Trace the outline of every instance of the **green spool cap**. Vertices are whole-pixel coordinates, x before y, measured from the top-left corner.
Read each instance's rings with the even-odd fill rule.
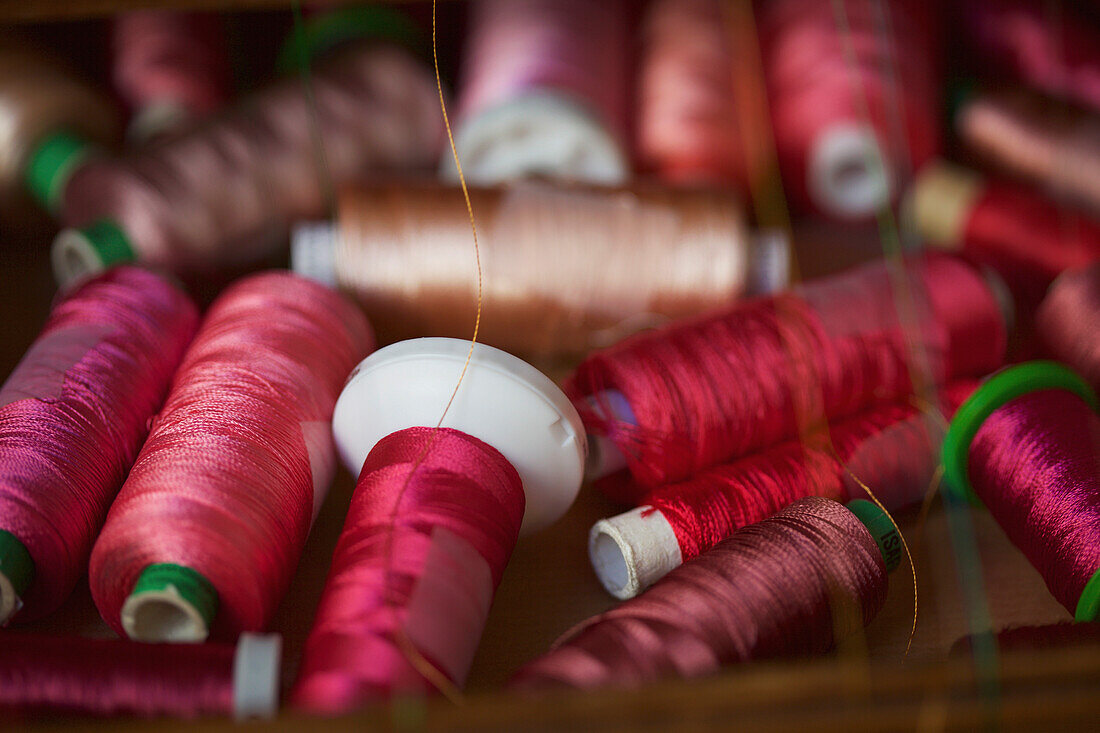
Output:
[[[53,245],[51,256],[56,278],[63,287],[116,265],[134,261],[136,257],[128,236],[116,222],[110,219],[101,219],[82,229],[66,229],[59,233]]]
[[[995,411],[1012,400],[1032,392],[1050,389],[1063,389],[1079,395],[1093,410],[1097,410],[1097,398],[1091,387],[1077,374],[1067,367],[1056,362],[1039,360],[1024,363],[1001,370],[992,376],[957,410],[944,440],[942,451],[942,462],[946,486],[956,496],[978,504],[978,499],[970,483],[968,473],[968,456],[971,443],[985,420]]]
[[[899,532],[890,518],[879,506],[870,501],[860,499],[856,499],[847,503],[847,507],[869,531],[878,546],[881,553],[888,573],[896,569],[900,563],[903,552],[903,545]]]
[[[948,93],[948,103],[947,107],[948,115],[948,120],[954,120],[961,109],[979,94],[980,88],[976,79],[969,77],[954,82],[950,87]]]
[[[131,639],[150,642],[200,642],[205,640],[217,611],[219,601],[217,591],[207,579],[192,569],[171,563],[161,563],[148,565],[140,574],[130,595],[123,605],[121,613],[122,626]]]
[[[21,599],[32,582],[35,574],[35,566],[32,558],[25,546],[16,536],[5,530],[0,530],[0,625],[6,622],[21,606]]]
[[[310,18],[306,23],[296,26],[281,49],[275,66],[280,73],[290,73],[298,69],[303,61],[318,58],[346,41],[365,38],[373,38],[397,42],[421,56],[426,53],[426,42],[419,28],[404,14],[392,9],[375,5],[367,7],[343,8]]]
[[[49,135],[37,144],[30,154],[25,173],[25,183],[34,198],[50,213],[55,214],[59,211],[65,186],[76,168],[88,157],[92,150],[91,145],[81,138],[71,133],[62,131]]]

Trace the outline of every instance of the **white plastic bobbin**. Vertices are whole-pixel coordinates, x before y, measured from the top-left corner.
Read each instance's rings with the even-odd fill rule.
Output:
[[[551,380],[529,364],[505,352],[483,344],[476,344],[458,391],[441,425],[480,439],[498,450],[520,474],[527,500],[522,529],[526,534],[545,527],[560,518],[574,501],[582,481],[586,457],[586,435],[579,416],[569,399]],[[333,419],[334,439],[342,459],[353,475],[358,475],[370,450],[385,436],[410,427],[436,426],[454,390],[470,350],[470,341],[448,338],[422,338],[395,343],[374,353],[355,368],[336,404]]]
[[[233,675],[234,717],[239,720],[252,717],[271,718],[277,713],[279,704],[279,685],[281,662],[282,640],[278,634],[265,634],[243,633],[239,638],[234,659]]]
[[[592,527],[589,537],[589,554],[594,570],[606,590],[617,598],[625,600],[636,596],[682,563],[682,554],[672,527],[660,511],[648,506],[642,506],[620,515],[599,521]]]
[[[620,144],[592,113],[567,97],[549,90],[530,93],[489,108],[462,121],[455,134],[455,144],[465,177],[471,183],[489,185],[535,176],[608,185],[623,183],[628,175],[627,159]],[[444,154],[441,165],[441,177],[449,183],[459,180],[452,155]]]
[[[335,225],[329,222],[305,222],[294,226],[291,237],[291,268],[294,273],[313,280],[332,288],[337,286],[335,257],[337,231]]]
[[[862,124],[838,124],[822,132],[812,145],[807,171],[809,192],[815,203],[826,212],[839,217],[856,218],[869,216],[891,201],[892,170],[881,149],[873,128]]]

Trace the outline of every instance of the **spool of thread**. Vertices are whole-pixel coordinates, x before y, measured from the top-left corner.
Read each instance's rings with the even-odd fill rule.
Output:
[[[327,186],[342,184],[372,171],[426,168],[435,163],[443,133],[434,78],[425,64],[397,45],[376,41],[343,44],[308,79],[287,79],[238,104],[214,121],[120,159],[92,161],[80,167],[64,186],[64,222],[70,227],[59,234],[53,249],[54,270],[62,285],[121,261],[138,260],[179,272],[202,272],[257,261],[283,243],[291,221],[315,218],[325,213]]]
[[[779,0],[758,3],[758,29],[778,159],[790,200],[798,207],[841,219],[867,218],[894,200],[914,170],[940,150],[940,113],[935,20],[929,4],[914,0],[848,0],[840,4],[805,0]]]
[[[605,184],[623,183],[629,173],[624,143],[627,138],[627,110],[628,14],[625,0],[608,0],[596,3],[579,0],[480,0],[470,4],[467,36],[457,91],[455,143],[467,181],[485,186],[531,176]],[[457,182],[458,174],[451,155],[442,156],[442,178]]]
[[[304,655],[293,697],[295,705],[314,712],[340,713],[370,700],[462,686],[477,647],[496,588],[520,531],[537,531],[559,518],[573,502],[582,481],[585,452],[584,428],[568,399],[548,378],[518,358],[488,346],[455,339],[427,338],[396,343],[373,354],[354,371],[336,406],[332,427],[344,463],[353,470],[362,469]],[[461,374],[463,379],[441,423],[440,414]]]
[[[228,289],[212,305],[175,378],[167,400],[109,514],[91,555],[89,578],[93,597],[104,619],[116,631],[138,641],[202,641],[210,633],[224,635],[263,630],[287,588],[310,527],[331,480],[335,462],[329,420],[344,377],[371,346],[370,329],[359,310],[336,293],[290,274],[274,272],[249,277]]]
[[[1037,314],[1037,330],[1048,354],[1067,364],[1088,381],[1094,390],[1100,390],[1100,262],[1088,267],[1065,272],[1052,285]]]
[[[912,393],[909,354],[915,348],[928,355],[930,376],[938,383],[985,373],[999,366],[1004,358],[1008,317],[994,287],[976,270],[956,258],[933,254],[905,260],[903,270],[892,278],[888,263],[878,261],[832,277],[809,282],[787,293],[734,305],[700,318],[634,337],[585,359],[565,386],[594,438],[592,476],[606,475],[626,464],[640,491],[693,476],[704,469],[799,435],[802,428],[851,415],[875,403],[902,399]],[[912,297],[912,313],[899,315],[892,284],[907,283],[906,295]]]
[[[884,563],[881,545],[899,540],[890,520],[870,502],[853,502],[850,510],[826,498],[810,497],[794,503],[775,516],[742,529],[695,560],[680,567],[642,596],[580,623],[555,644],[548,653],[522,667],[513,680],[512,686],[527,689],[562,687],[589,689],[604,687],[634,687],[672,675],[688,678],[712,674],[725,665],[777,658],[823,654],[870,622],[885,604],[889,565]]]
[[[1010,539],[1040,573],[1054,597],[1081,621],[1094,621],[1100,608],[1100,421],[1095,393],[1077,374],[1058,363],[1038,361],[1013,366],[993,376],[960,407],[951,424],[943,445],[944,477],[954,496],[982,501]]]
[[[1086,207],[1095,214],[1100,214],[1100,116],[1018,89],[1008,91],[983,94],[963,102],[955,116],[955,126],[964,144],[981,159],[997,168]]]
[[[984,68],[1005,75],[1048,94],[1075,101],[1100,111],[1100,30],[1069,3],[1051,6],[1024,0],[968,0],[958,5],[960,31],[973,55]]]
[[[937,163],[923,169],[914,183],[907,204],[907,217],[931,246],[955,252],[993,267],[1003,276],[1016,297],[1026,303],[1037,303],[1052,282],[1063,270],[1086,265],[1100,258],[1100,222],[1078,212],[1063,207],[1033,191],[1004,181],[984,179],[976,174],[945,163]]]
[[[658,487],[646,495],[637,509],[595,523],[589,535],[589,554],[595,572],[608,592],[620,599],[633,598],[675,568],[701,555],[737,530],[772,515],[790,503],[807,496],[821,496],[842,502],[867,496],[861,484],[871,487],[877,499],[890,511],[921,502],[932,484],[943,434],[931,417],[906,404],[891,403],[874,407],[832,426],[828,435],[814,435],[807,441],[790,441],[721,466],[711,468],[684,482]],[[948,386],[943,395],[942,409],[949,416],[976,387],[975,382],[965,381]],[[890,550],[900,558],[900,544]]]
[[[654,171],[663,179],[674,183],[732,185],[743,190],[748,187],[743,145],[737,133],[738,123],[734,100],[734,57],[719,0],[657,0],[648,5],[643,26],[638,88],[638,156],[643,167]]]
[[[767,292],[787,285],[790,246],[782,236],[749,235],[738,203],[725,192],[647,188],[609,189],[562,187],[544,183],[521,183],[508,188],[470,189],[471,202],[479,217],[482,314],[479,341],[534,357],[579,355],[638,331],[722,305],[747,292]],[[310,224],[296,229],[292,249],[293,270],[350,293],[379,327],[382,342],[429,334],[455,337],[469,334],[475,321],[478,281],[469,242],[469,219],[462,189],[456,187],[393,185],[346,190],[341,194],[338,224]]]
[[[116,90],[131,111],[128,135],[132,140],[143,141],[180,128],[217,110],[228,97],[229,79],[227,49],[220,17],[215,15],[162,10],[135,10],[115,15],[111,22],[112,76]]]
[[[59,62],[37,50],[28,48],[9,34],[0,37],[0,200],[6,216],[18,216],[21,209],[30,203],[25,194],[28,189],[50,212],[56,212],[59,192],[50,189],[45,171],[70,169],[87,156],[91,149],[88,144],[111,145],[119,135],[118,113],[101,93],[85,81],[72,74]],[[79,155],[71,150],[79,147]]]
[[[0,636],[0,711],[63,711],[100,716],[135,715],[146,717],[165,716],[188,718],[215,715],[232,715],[237,718],[273,717],[278,710],[281,639],[278,635],[242,634],[235,645],[152,645],[106,639],[7,633]]]
[[[45,327],[0,390],[0,625],[15,616],[21,622],[53,612],[68,596],[84,572],[93,541],[148,432],[149,423],[164,400],[171,377],[198,325],[197,309],[183,292],[157,275],[135,268],[119,268],[88,282],[55,305]]]

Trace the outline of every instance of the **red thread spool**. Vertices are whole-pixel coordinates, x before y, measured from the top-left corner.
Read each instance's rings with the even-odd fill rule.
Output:
[[[31,713],[42,710],[63,711],[100,716],[136,715],[145,717],[170,716],[185,718],[214,715],[273,717],[278,708],[281,641],[277,635],[242,634],[236,645],[208,644],[151,645],[125,641],[8,633],[0,636],[0,710]]]
[[[990,371],[1001,364],[1006,346],[1006,323],[994,291],[976,270],[959,260],[937,254],[906,260],[902,274],[914,299],[915,333],[906,333],[900,322],[887,264],[873,263],[840,275],[804,284],[790,293],[742,303],[705,317],[632,338],[587,358],[566,385],[590,432],[600,438],[599,451],[620,453],[640,487],[650,488],[695,475],[700,470],[799,435],[799,427],[854,414],[872,403],[899,399],[912,393],[909,368],[911,346],[930,355],[930,373],[937,383]],[[614,392],[622,397],[633,416],[622,415]]]
[[[758,3],[758,30],[779,163],[791,200],[802,209],[811,209],[838,218],[867,218],[894,199],[913,171],[939,151],[940,112],[935,20],[929,4],[916,0],[847,0],[838,4],[813,0],[782,0]]]
[[[1094,389],[1100,389],[1100,262],[1088,267],[1065,272],[1052,285],[1037,314],[1037,330],[1048,353],[1069,365],[1089,382]]]
[[[226,43],[219,17],[212,14],[190,13],[156,10],[137,10],[116,15],[111,21],[111,45],[113,54],[112,75],[116,90],[132,112],[129,133],[132,138],[144,140],[180,127],[208,115],[220,107],[228,96],[229,74]]]
[[[960,20],[968,48],[972,49],[980,64],[989,69],[999,71],[1049,94],[1074,100],[1100,111],[1100,33],[1095,24],[1075,11],[1072,4],[1059,4],[1055,13],[1054,7],[1025,0],[969,0],[961,5]]]
[[[430,338],[399,342],[376,352],[356,368],[338,402],[333,419],[334,435],[346,465],[363,467],[306,649],[294,695],[295,704],[313,712],[340,713],[370,700],[405,694],[421,694],[450,686],[461,687],[474,656],[496,588],[520,530],[534,531],[558,519],[574,500],[583,476],[585,440],[581,421],[563,393],[544,375],[520,360],[494,348],[455,339]],[[438,429],[418,426],[436,425],[461,373],[462,381]]]
[[[629,171],[623,147],[627,136],[627,111],[628,14],[625,0],[607,0],[595,3],[584,0],[480,0],[470,4],[469,27],[457,91],[455,143],[467,181],[480,184],[493,184],[534,175],[604,184],[622,183]],[[443,156],[443,176],[457,182],[457,170],[450,155]]]
[[[329,419],[342,382],[356,361],[371,348],[371,332],[362,314],[341,296],[307,280],[277,271],[246,278],[225,291],[210,309],[177,374],[166,403],[115,502],[92,552],[89,580],[97,607],[112,629],[141,641],[191,641],[205,639],[216,616],[215,635],[264,629],[288,585],[311,524],[332,477],[334,458]]]
[[[946,480],[956,496],[981,500],[1012,541],[1040,573],[1054,597],[1081,621],[1094,621],[1100,608],[1100,420],[1095,393],[1070,369],[1052,362],[1028,362],[1005,370],[991,377],[956,413],[944,442],[943,459]]]
[[[258,261],[283,243],[290,221],[323,216],[327,186],[347,182],[372,171],[426,168],[436,163],[442,132],[435,82],[426,65],[395,44],[367,41],[345,44],[310,76],[308,90],[301,79],[284,80],[236,106],[214,121],[121,159],[89,161],[59,185],[64,190],[64,221],[69,227],[54,241],[53,260],[59,282],[66,283],[118,261],[139,260],[181,272],[207,272],[231,265]],[[325,170],[318,170],[317,141],[324,147]]]
[[[579,624],[554,645],[550,652],[524,666],[512,681],[514,687],[528,689],[565,686],[586,689],[605,687],[634,687],[669,676],[694,677],[715,673],[724,665],[774,658],[822,654],[870,622],[886,602],[887,570],[878,542],[887,539],[893,529],[874,535],[853,512],[830,500],[814,497],[800,500],[773,517],[744,528],[692,562],[683,565],[643,595]]]
[[[677,567],[701,555],[740,528],[769,517],[787,505],[805,496],[821,496],[843,502],[867,497],[857,480],[870,487],[887,510],[901,509],[921,501],[930,488],[938,459],[943,432],[930,416],[906,404],[889,404],[873,407],[831,427],[828,435],[817,434],[804,443],[798,439],[705,471],[686,481],[658,487],[641,498],[639,508],[595,523],[590,533],[589,554],[597,575],[610,594],[622,599],[633,597]],[[973,392],[977,383],[967,381],[950,385],[943,394],[943,411],[949,416]],[[900,545],[894,551],[900,559]]]
[[[734,58],[722,8],[718,0],[657,0],[649,4],[644,24],[638,86],[638,155],[642,164],[670,182],[696,184],[728,184],[744,190],[748,185],[743,146],[737,131],[738,121],[734,101]]]
[[[198,325],[197,309],[183,292],[163,278],[138,268],[119,268],[92,280],[57,303],[41,333],[0,390],[0,624],[18,612],[17,620],[29,620],[52,612],[63,602],[84,572],[94,539],[149,430],[149,423],[163,402],[171,377]]]
[[[1003,181],[985,180],[965,170],[944,163],[923,169],[913,187],[910,199],[910,215],[918,231],[933,246],[960,253],[969,258],[990,265],[1002,274],[1016,296],[1026,303],[1037,303],[1055,277],[1065,269],[1086,265],[1100,258],[1100,223],[1085,215],[1059,205],[1036,192]]]

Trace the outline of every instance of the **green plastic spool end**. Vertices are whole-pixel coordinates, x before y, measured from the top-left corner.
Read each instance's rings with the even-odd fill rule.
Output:
[[[1096,620],[1100,609],[1100,570],[1097,570],[1085,586],[1079,599],[1075,612],[1075,622],[1091,622]]]
[[[425,55],[427,46],[423,35],[418,27],[403,13],[386,7],[371,6],[342,8],[310,18],[306,23],[296,26],[281,49],[277,59],[276,66],[279,72],[285,74],[293,73],[309,61],[320,57],[345,42],[356,39],[369,38],[393,41],[402,45],[418,55]]]
[[[121,623],[128,637],[136,641],[151,642],[203,642],[207,637],[218,606],[218,592],[208,580],[190,568],[168,563],[148,565],[140,574],[131,593],[121,608]]]
[[[109,219],[101,219],[82,229],[69,228],[61,231],[53,243],[51,257],[56,279],[63,288],[117,265],[134,261],[136,257],[128,236],[117,223]]]
[[[28,189],[37,201],[49,212],[56,215],[61,207],[65,187],[73,173],[92,151],[92,147],[84,140],[70,132],[56,132],[39,141],[30,154],[25,172],[25,182]]]
[[[847,503],[847,507],[869,531],[878,546],[881,553],[888,573],[896,569],[900,563],[903,552],[903,546],[899,532],[890,518],[879,506],[870,501],[859,499],[855,499]]]
[[[22,597],[33,581],[35,573],[35,567],[32,557],[22,542],[8,531],[0,530],[0,625],[5,624],[22,606]]]

